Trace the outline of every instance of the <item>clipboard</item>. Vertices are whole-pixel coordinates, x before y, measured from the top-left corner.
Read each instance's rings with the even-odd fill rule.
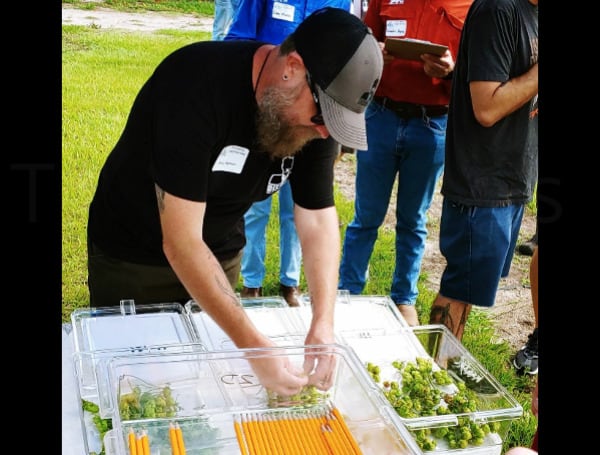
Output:
[[[422,61],[419,55],[426,53],[434,54],[440,56],[449,48],[447,46],[423,40],[411,39],[386,38],[385,43],[385,49],[387,52],[395,57],[409,60]]]

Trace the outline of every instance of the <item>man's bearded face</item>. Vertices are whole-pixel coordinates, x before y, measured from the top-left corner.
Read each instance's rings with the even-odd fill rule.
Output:
[[[271,87],[265,90],[258,105],[257,136],[259,148],[273,158],[281,158],[296,154],[310,140],[320,137],[319,133],[310,126],[293,124],[294,116],[293,107],[302,87],[297,90],[283,90],[279,88]]]

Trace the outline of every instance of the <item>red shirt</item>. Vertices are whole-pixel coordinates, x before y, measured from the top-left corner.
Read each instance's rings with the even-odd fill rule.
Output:
[[[448,46],[455,61],[458,49],[463,24],[472,0],[370,0],[369,6],[364,21],[372,30],[378,41],[384,42],[387,37],[421,39]],[[444,80],[427,76],[423,69],[424,63],[396,58],[384,66],[382,77],[375,96],[383,96],[398,101],[429,105],[445,105],[449,104],[451,80]]]

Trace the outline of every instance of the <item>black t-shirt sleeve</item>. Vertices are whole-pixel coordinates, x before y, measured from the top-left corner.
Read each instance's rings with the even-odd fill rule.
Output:
[[[515,52],[515,41],[513,37],[516,32],[513,18],[514,13],[501,1],[497,3],[489,2],[480,4],[478,9],[474,9],[469,25],[469,35],[473,38],[467,41],[469,60],[467,76],[467,82],[478,81],[490,81],[505,82],[510,78],[511,59]]]
[[[319,209],[329,207],[334,205],[333,185],[334,181],[334,164],[340,146],[330,137],[326,139],[316,139],[307,144],[299,153],[296,160],[295,166],[290,178],[294,202],[305,209]]]
[[[169,64],[159,66],[154,74],[151,87],[153,108],[152,151],[152,174],[155,181],[162,189],[176,196],[195,201],[206,201],[208,196],[208,176],[212,153],[200,152],[213,150],[215,135],[208,133],[215,131],[215,116],[207,102],[198,106],[198,100],[210,99],[210,95],[205,93],[210,84],[204,84],[203,79],[198,77],[200,60],[189,58],[195,54],[183,51],[171,55]]]

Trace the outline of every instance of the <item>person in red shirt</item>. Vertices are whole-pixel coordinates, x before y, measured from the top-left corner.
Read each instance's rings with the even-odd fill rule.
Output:
[[[372,30],[382,49],[385,63],[382,78],[374,98],[366,111],[368,144],[368,150],[357,152],[355,215],[345,232],[338,289],[346,289],[352,294],[360,294],[366,285],[369,263],[379,229],[384,219],[397,177],[395,262],[390,295],[409,325],[419,325],[415,304],[418,294],[417,286],[427,233],[427,212],[444,165],[445,135],[452,74],[464,20],[472,0],[371,0],[364,21]],[[383,45],[388,38],[424,40],[449,47],[443,55],[423,54],[416,60],[397,58],[387,53]]]

